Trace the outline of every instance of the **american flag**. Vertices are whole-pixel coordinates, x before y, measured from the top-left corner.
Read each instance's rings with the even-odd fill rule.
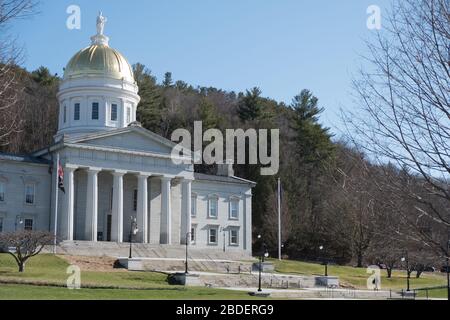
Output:
[[[65,193],[64,182],[64,171],[62,166],[60,162],[58,162],[58,172],[57,170],[58,178],[58,186],[60,190],[64,193]]]

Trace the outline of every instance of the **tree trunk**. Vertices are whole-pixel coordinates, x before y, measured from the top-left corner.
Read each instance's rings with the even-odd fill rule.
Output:
[[[24,262],[20,262],[19,265],[19,272],[24,272],[25,264]]]
[[[419,279],[423,271],[416,271],[416,278]]]
[[[392,268],[387,267],[386,269],[387,273],[387,278],[391,278],[392,276]]]
[[[361,252],[360,251],[357,255],[357,267],[359,268],[363,267],[363,256]]]

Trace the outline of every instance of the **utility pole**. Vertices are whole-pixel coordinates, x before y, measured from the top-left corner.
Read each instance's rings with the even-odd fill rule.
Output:
[[[281,181],[279,177],[278,179],[278,259],[281,260],[281,254],[282,256],[281,249],[282,246],[281,241]]]

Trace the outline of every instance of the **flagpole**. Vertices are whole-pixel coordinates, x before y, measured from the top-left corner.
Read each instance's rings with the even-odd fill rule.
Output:
[[[58,183],[59,157],[59,153],[57,153],[56,156],[56,168],[54,168],[55,178],[55,199],[54,218],[54,240],[53,253],[56,254],[57,240],[57,236],[58,216],[58,199],[59,195],[58,191],[59,187],[58,188]]]
[[[281,260],[281,248],[282,244],[281,243],[281,181],[279,177],[278,179],[278,259]]]

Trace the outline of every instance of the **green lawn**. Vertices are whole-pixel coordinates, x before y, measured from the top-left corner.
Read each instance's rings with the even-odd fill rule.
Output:
[[[150,289],[138,290],[116,289],[87,289],[71,290],[61,287],[36,286],[30,285],[2,285],[0,287],[0,300],[51,300],[55,299],[66,300],[92,300],[113,299],[130,300],[147,299],[170,300],[182,300],[197,299],[201,300],[212,299],[226,300],[228,299],[237,300],[252,299],[246,292],[240,292],[207,288],[194,288],[194,287],[175,289]]]
[[[357,268],[346,266],[328,265],[328,275],[339,276],[341,284],[351,287],[363,289],[367,288],[367,279],[370,275],[365,268]],[[274,259],[270,260],[275,264],[275,272],[308,275],[324,275],[324,266],[319,264],[288,260],[284,260],[280,261]],[[446,281],[445,274],[438,272],[433,273],[423,273],[419,279],[415,279],[415,273],[413,273],[410,282],[411,288],[416,288],[433,287],[446,285]],[[394,271],[392,278],[388,279],[385,270],[381,270],[381,289],[387,290],[391,289],[396,290],[406,288],[406,272]]]
[[[0,300],[11,299],[184,299],[234,299],[239,300],[252,298],[245,292],[240,292],[200,287],[171,286],[166,281],[167,275],[153,272],[130,272],[126,271],[106,272],[82,271],[81,276],[81,286],[96,286],[105,288],[83,288],[79,290],[70,290],[64,287],[68,275],[66,271],[68,264],[65,260],[52,255],[44,254],[31,258],[27,264],[24,273],[19,273],[12,257],[6,254],[0,254],[0,281],[12,281],[16,282],[27,281],[27,284],[0,284]],[[51,284],[61,286],[59,287],[41,284]]]

